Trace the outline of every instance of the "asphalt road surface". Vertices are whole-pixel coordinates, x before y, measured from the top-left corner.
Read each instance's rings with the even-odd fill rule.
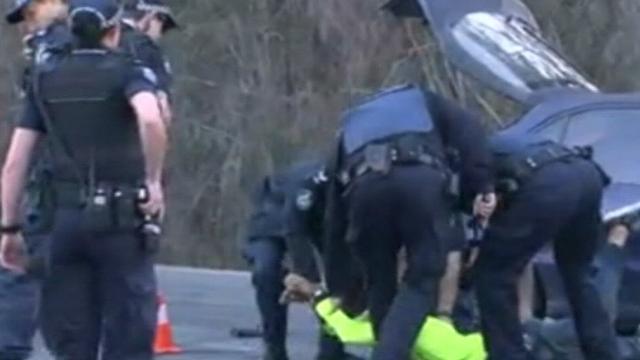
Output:
[[[256,328],[259,322],[249,275],[241,272],[230,272],[168,267],[159,267],[158,272],[161,290],[168,300],[169,313],[176,341],[184,350],[183,354],[157,357],[161,360],[256,360],[261,359],[261,339],[238,339],[231,336],[230,332],[233,327]],[[289,334],[288,343],[291,360],[313,360],[316,352],[317,324],[311,312],[304,305],[295,305],[290,308]],[[33,360],[52,360],[39,344]],[[352,351],[363,355],[363,349],[352,349]]]

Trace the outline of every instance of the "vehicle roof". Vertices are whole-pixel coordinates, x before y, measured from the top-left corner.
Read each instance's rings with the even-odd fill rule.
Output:
[[[556,116],[566,112],[572,112],[584,108],[586,109],[591,108],[626,105],[630,106],[637,105],[640,109],[640,92],[630,93],[597,93],[568,89],[562,89],[539,94],[540,98],[535,101],[536,105],[524,114],[515,122],[504,131],[528,131]]]

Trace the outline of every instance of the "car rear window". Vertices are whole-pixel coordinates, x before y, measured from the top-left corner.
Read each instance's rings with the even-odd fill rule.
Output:
[[[640,183],[640,162],[638,158],[640,154],[640,109],[615,109],[611,110],[594,110],[577,114],[569,118],[569,122],[564,141],[569,146],[580,146],[589,145],[593,147],[595,158],[600,164],[616,182],[629,183]]]

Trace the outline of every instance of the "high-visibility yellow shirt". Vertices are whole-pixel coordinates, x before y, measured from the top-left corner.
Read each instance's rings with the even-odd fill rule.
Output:
[[[414,360],[485,360],[487,357],[481,334],[462,335],[449,323],[434,317],[428,317],[419,334],[414,345],[413,356]],[[376,344],[372,325],[367,313],[354,318],[348,316],[339,306],[335,299],[328,298],[316,303],[315,312],[324,321],[324,331],[337,337],[345,344],[372,346]]]

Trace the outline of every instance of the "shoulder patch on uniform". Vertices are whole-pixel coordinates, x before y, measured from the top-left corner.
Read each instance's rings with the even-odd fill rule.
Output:
[[[155,72],[151,69],[147,67],[141,67],[141,69],[142,73],[145,78],[146,79],[153,84],[156,85],[158,84],[158,78]]]
[[[312,207],[314,200],[313,192],[311,190],[307,189],[303,189],[299,190],[296,196],[296,206],[299,210],[306,211],[310,209]]]
[[[35,64],[38,65],[43,65],[51,58],[52,54],[50,50],[47,46],[43,45],[40,45],[35,51],[33,55],[33,59]]]
[[[323,169],[314,174],[313,179],[314,184],[318,185],[321,184],[327,183],[329,180],[324,169]]]

